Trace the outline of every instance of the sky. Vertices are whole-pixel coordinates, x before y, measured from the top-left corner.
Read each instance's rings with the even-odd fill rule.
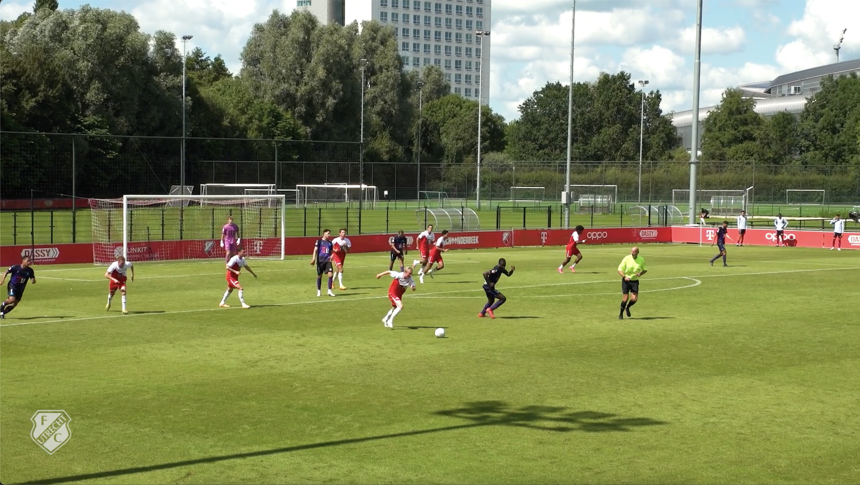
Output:
[[[840,61],[860,58],[860,0],[704,0],[700,106],[705,107],[717,104],[724,89],[742,84],[770,80],[782,74],[835,62],[834,48],[846,27]],[[622,70],[631,74],[633,80],[649,80],[648,89],[662,92],[664,112],[691,110],[692,99],[696,11],[696,0],[577,0],[575,16],[574,81],[594,81],[601,72],[616,73]],[[518,105],[549,82],[569,83],[573,0],[492,0],[492,48],[490,107],[510,121],[519,117]],[[132,12],[145,32],[168,29],[178,36],[192,34],[189,49],[199,46],[212,57],[221,54],[234,74],[241,70],[240,54],[255,23],[264,22],[274,9],[291,13],[297,0],[67,0],[59,0],[60,8],[76,8],[85,3],[98,7]],[[33,0],[1,0],[0,18],[9,20],[32,8]]]

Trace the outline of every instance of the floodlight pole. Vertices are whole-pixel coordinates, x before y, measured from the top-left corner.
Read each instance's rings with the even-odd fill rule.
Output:
[[[180,193],[184,195],[185,177],[185,167],[186,157],[185,153],[186,149],[186,47],[187,41],[192,39],[193,35],[183,35],[181,39],[183,43],[183,49],[182,66],[183,70],[182,81],[182,132],[180,170]]]
[[[421,137],[422,119],[423,115],[422,110],[423,98],[422,100],[424,81],[419,79],[417,83],[419,94],[419,122],[417,138],[417,188],[416,190],[417,200],[420,206],[420,198],[421,187],[420,183],[421,177],[420,167],[421,159]]]
[[[481,147],[482,125],[482,102],[484,91],[482,88],[483,82],[482,71],[484,60],[483,37],[490,36],[490,31],[480,30],[476,30],[476,38],[481,46],[481,55],[479,67],[479,75],[480,81],[479,85],[478,108],[478,122],[477,145],[477,160],[476,209],[480,212],[481,205],[480,198],[481,176]]]
[[[693,100],[692,115],[693,117],[690,168],[689,225],[695,225],[696,221],[695,209],[697,205],[696,194],[697,174],[699,139],[699,105],[701,50],[703,0],[697,0],[697,15],[694,72]]]
[[[361,232],[362,213],[364,192],[363,191],[363,166],[364,132],[364,100],[366,77],[367,60],[363,58],[360,60],[361,80],[361,103],[360,126],[360,153],[359,176],[359,202],[358,225],[359,235]]]
[[[572,120],[573,98],[574,70],[575,30],[575,22],[576,0],[573,0],[572,13],[571,41],[570,60],[570,80],[568,102],[568,121],[566,166],[564,204],[564,227],[569,229],[570,223],[570,182],[571,162]]]
[[[639,80],[638,83],[642,92],[641,93],[641,104],[640,127],[640,136],[639,159],[638,188],[638,203],[642,203],[642,174],[644,127],[644,86],[648,84],[649,80]]]

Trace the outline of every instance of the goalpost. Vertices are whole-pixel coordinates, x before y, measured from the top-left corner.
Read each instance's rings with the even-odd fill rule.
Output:
[[[614,205],[618,200],[618,189],[617,185],[570,185],[570,202],[577,205],[579,211],[584,211],[589,210],[593,207],[595,212],[602,213],[610,213],[614,212]],[[562,196],[562,203],[566,199]]]
[[[291,206],[295,205],[296,209],[300,207],[300,191],[296,189],[276,189],[274,193],[269,189],[263,189],[248,188],[244,189],[244,195],[272,195],[283,194],[285,197],[285,202]]]
[[[276,184],[230,184],[210,183],[200,184],[200,195],[204,196],[213,195],[242,195],[246,193],[246,190],[256,190],[255,194],[268,195],[272,195],[276,194]]]
[[[299,191],[300,203],[304,206],[323,203],[326,204],[344,204],[348,206],[352,203],[357,202],[361,199],[365,208],[373,210],[378,202],[378,193],[377,186],[352,184],[298,184],[295,189]]]
[[[734,215],[739,213],[743,210],[748,210],[750,199],[749,194],[753,187],[745,189],[701,190],[696,190],[696,199],[703,207],[708,208],[713,215]],[[687,207],[689,204],[689,199],[690,193],[689,189],[672,189],[672,205],[679,207]],[[691,208],[696,212],[699,208]]]
[[[786,204],[791,205],[801,205],[805,204],[816,205],[824,205],[826,198],[826,189],[786,189]]]
[[[193,259],[222,258],[226,255],[220,246],[221,230],[230,215],[239,228],[240,243],[248,258],[285,259],[285,195],[211,195],[207,196],[163,195],[127,195],[117,199],[90,199],[94,263],[107,264],[123,254],[132,261],[159,261]]]
[[[516,208],[517,203],[529,203],[533,205],[540,204],[545,198],[545,187],[512,186],[510,189],[510,200]]]

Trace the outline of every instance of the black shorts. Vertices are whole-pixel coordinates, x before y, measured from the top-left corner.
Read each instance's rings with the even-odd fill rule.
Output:
[[[401,251],[401,253],[397,253],[393,251],[390,251],[390,260],[393,261],[397,260],[398,259],[403,260],[403,255]]]
[[[844,233],[834,232],[834,238],[837,238],[841,239],[843,234]]]
[[[778,237],[783,236],[783,232],[785,231],[781,230],[777,230],[776,232],[776,236]]]
[[[725,243],[723,242],[718,242],[717,245],[718,249],[722,252],[725,251]]]
[[[739,235],[744,235],[746,231],[746,229],[739,229]]]
[[[16,301],[20,301],[23,295],[26,286],[20,285],[16,285],[8,284],[7,287],[7,295],[11,297],[15,297]]]
[[[317,272],[319,276],[323,275],[324,274],[333,272],[332,264],[330,260],[325,262],[318,262],[317,265]]]
[[[638,294],[639,290],[639,280],[631,280],[629,281],[622,279],[622,292],[625,296],[630,293]]]
[[[483,288],[488,299],[494,299],[503,298],[503,295],[499,291],[487,284],[483,284]]]

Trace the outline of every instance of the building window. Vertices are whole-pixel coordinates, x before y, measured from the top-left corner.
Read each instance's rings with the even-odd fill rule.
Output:
[[[451,46],[445,46],[445,55],[447,56],[451,56],[452,51]]]
[[[461,5],[457,5],[455,10],[457,16],[462,16],[463,14],[463,6]]]
[[[431,31],[429,30],[424,30],[424,40],[426,41],[430,41],[431,39]]]
[[[421,10],[421,2],[417,0],[413,2],[413,9],[416,10]]]
[[[476,7],[476,16],[479,17],[483,17],[483,8],[481,7]]]
[[[462,91],[460,87],[456,87],[455,89],[454,87],[454,93],[458,95],[459,95],[463,94],[460,92]]]
[[[413,24],[418,25],[422,24],[421,23],[421,16],[419,15],[413,15]]]
[[[450,70],[452,65],[450,59],[445,59],[444,64],[446,70]]]
[[[410,0],[403,0],[403,7],[404,9],[408,9],[410,6]]]
[[[475,84],[481,85],[480,84],[480,76],[475,74],[474,79]],[[477,89],[476,91],[476,96],[478,96]]]
[[[481,56],[481,50],[480,48],[476,48],[475,51],[475,57],[480,58]]]
[[[445,27],[449,29],[453,28],[452,27],[452,19],[448,18],[446,18],[445,21]]]
[[[398,8],[399,6],[399,0],[391,0],[391,7],[394,8]]]
[[[430,2],[425,2],[424,5],[424,9],[426,12],[430,12],[432,9],[432,3]]]
[[[458,43],[462,43],[463,35],[462,33],[456,33],[455,36],[455,41]]]
[[[450,32],[445,32],[445,42],[446,42],[450,43],[452,40],[452,33]]]
[[[383,22],[387,22],[388,20],[388,12],[383,11],[381,12],[380,13],[380,21]]]
[[[474,96],[475,98],[479,98],[480,97],[479,90],[478,88],[475,88],[474,92]]]
[[[456,73],[454,76],[454,80],[455,84],[460,84],[462,80],[462,74]]]
[[[421,50],[421,44],[419,43],[414,43],[413,42],[412,47],[413,52],[420,52]]]
[[[418,57],[413,57],[413,66],[416,67],[420,67],[420,62],[422,60]]]
[[[429,27],[430,25],[431,27],[431,21],[432,17],[430,16],[424,16],[424,25]]]
[[[402,42],[401,50],[409,52],[409,42]]]
[[[445,73],[445,78],[446,82],[450,83],[451,81],[451,74],[449,73]]]
[[[424,66],[426,66],[430,64],[431,60],[431,58],[429,58],[425,57],[423,63]]]
[[[407,38],[409,37],[409,34],[410,32],[408,28],[402,28],[402,37]]]
[[[471,57],[472,55],[472,48],[470,47],[466,47],[465,50],[465,56],[467,57]]]
[[[468,16],[472,16],[473,14],[473,7],[471,6],[467,6],[466,9],[466,15]]]
[[[465,88],[465,96],[467,97],[471,97],[471,93],[472,89],[470,88]]]
[[[392,12],[391,15],[391,19],[393,23],[395,23],[399,22],[399,14],[396,12]]]
[[[409,60],[409,56],[401,56],[402,63],[404,66],[408,66]]]
[[[455,23],[456,27],[458,30],[462,30],[463,28],[463,20],[461,19],[456,19]]]
[[[452,5],[445,5],[445,12],[447,15],[451,15],[453,14],[453,10]]]
[[[472,68],[472,61],[466,61],[465,65],[465,69],[470,71]]]
[[[473,34],[467,33],[465,37],[466,43],[467,43],[471,44],[473,39]]]
[[[442,13],[442,4],[440,3],[435,3],[434,10],[435,13],[440,14]]]
[[[454,64],[456,70],[461,70],[462,68],[462,61],[460,60],[456,60]]]
[[[434,40],[437,42],[441,42],[442,40],[442,35],[441,31],[435,31],[434,34]]]
[[[431,45],[425,43],[423,47],[423,52],[426,54],[430,54],[431,50]]]
[[[440,67],[441,67],[441,59],[435,58],[433,63],[434,63],[435,66]]]
[[[470,74],[466,74],[464,80],[465,78],[465,84],[471,84],[472,75]]]
[[[456,46],[455,49],[455,54],[457,57],[461,57],[462,55],[462,47],[458,46]]]
[[[299,7],[310,7],[312,3],[312,1],[310,0],[298,0],[297,5]]]
[[[466,20],[465,27],[466,25],[466,30],[472,31],[473,29],[473,21],[471,20]]]
[[[420,39],[421,35],[421,30],[419,29],[414,29],[413,28],[412,33],[413,38],[418,39]]]
[[[442,21],[441,17],[435,17],[434,22],[434,26],[438,28],[441,28],[442,26]]]
[[[434,54],[437,55],[441,55],[442,51],[441,46],[439,45],[435,45],[434,48]]]
[[[478,30],[483,30],[483,22],[481,21],[476,21],[475,25],[477,26],[475,28]]]
[[[380,0],[380,6],[383,7],[387,7],[388,5],[388,0]]]

